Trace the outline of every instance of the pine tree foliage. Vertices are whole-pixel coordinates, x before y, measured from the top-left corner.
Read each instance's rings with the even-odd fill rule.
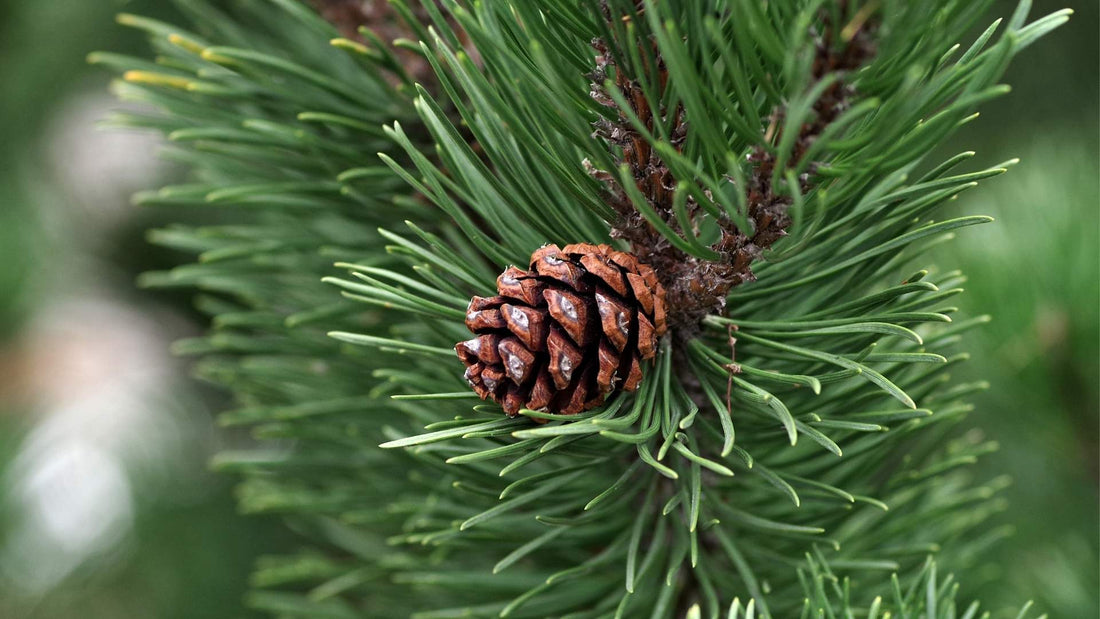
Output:
[[[159,208],[204,205],[215,211],[210,225],[154,230],[152,241],[195,253],[198,262],[143,277],[144,285],[194,288],[213,325],[209,336],[178,343],[179,352],[198,355],[198,374],[229,389],[241,406],[222,415],[222,424],[250,426],[263,448],[218,456],[216,467],[242,475],[239,502],[244,512],[282,514],[306,544],[300,553],[261,560],[249,603],[279,616],[742,617],[977,617],[978,606],[955,602],[959,584],[942,570],[968,570],[1007,531],[989,524],[1005,479],[973,480],[966,466],[996,446],[955,430],[967,411],[966,395],[986,386],[951,381],[964,333],[985,318],[958,318],[951,304],[965,277],[921,261],[924,251],[988,217],[935,218],[938,207],[1014,163],[974,167],[970,151],[935,162],[930,153],[982,103],[1009,90],[997,81],[1014,55],[1068,18],[1068,11],[1028,22],[1029,3],[961,45],[989,3],[958,0],[793,2],[571,0],[390,3],[409,35],[390,44],[364,26],[354,41],[293,0],[179,1],[188,29],[124,14],[119,21],[148,32],[156,61],[97,53],[91,59],[121,73],[116,93],[157,110],[113,118],[115,124],[165,132],[166,156],[191,168],[189,182],[136,196],[137,203]],[[463,323],[470,296],[494,294],[496,275],[545,243],[617,243],[663,270],[682,313],[637,391],[573,417],[528,410],[510,419],[469,391],[452,346],[469,337]],[[401,64],[410,53],[422,54],[436,75],[418,85]]]

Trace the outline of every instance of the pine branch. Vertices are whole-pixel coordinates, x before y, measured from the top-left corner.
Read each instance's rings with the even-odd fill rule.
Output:
[[[733,190],[744,192],[744,211],[736,219],[722,212],[716,220],[719,238],[704,249],[696,240],[701,257],[680,249],[672,239],[699,237],[703,209],[685,185],[678,185],[673,171],[647,139],[659,134],[667,135],[667,143],[681,155],[688,131],[683,100],[672,111],[651,109],[649,102],[669,100],[670,73],[661,52],[659,35],[648,34],[643,26],[625,29],[626,40],[609,43],[596,38],[597,66],[592,75],[592,97],[613,110],[622,101],[630,107],[617,109],[617,121],[601,118],[596,124],[596,134],[621,149],[620,160],[648,206],[639,210],[611,171],[592,170],[592,174],[610,187],[607,199],[619,215],[611,236],[628,240],[633,251],[645,262],[655,267],[668,294],[673,326],[682,330],[684,339],[694,336],[702,318],[722,310],[731,287],[754,279],[750,265],[785,234],[791,222],[787,212],[793,202],[786,172],[794,168],[827,127],[852,105],[854,89],[842,81],[846,73],[857,70],[873,52],[868,10],[843,35],[822,11],[823,33],[817,36],[807,90],[812,94],[809,110],[799,110],[797,122],[786,125],[787,107],[779,104],[770,112],[767,130],[757,141],[746,158],[752,166],[741,175],[741,187]],[[625,15],[612,14],[605,3],[601,8],[608,23],[645,21],[644,5]],[[809,161],[793,192],[804,196],[812,190],[810,175],[816,164]],[[615,62],[616,54],[641,58],[638,77],[630,77],[630,68]],[[790,149],[786,170],[777,169],[776,146]],[[639,39],[653,48],[631,54],[623,47]],[[667,238],[646,219],[656,217],[676,236]],[[614,74],[614,94],[603,84]],[[723,180],[737,186],[736,180],[728,175]],[[784,129],[797,135],[784,137]],[[646,75],[654,78],[643,85]]]
[[[227,14],[198,1],[181,3],[196,32],[128,16],[121,21],[148,31],[160,63],[99,53],[92,59],[122,73],[118,94],[157,106],[161,113],[117,119],[170,135],[169,155],[193,168],[193,181],[137,197],[148,206],[209,205],[234,221],[156,231],[153,240],[199,254],[199,262],[143,278],[144,284],[195,287],[214,325],[210,336],[179,343],[178,351],[201,355],[199,374],[226,386],[241,403],[221,423],[251,426],[269,450],[222,454],[215,466],[240,474],[243,511],[284,515],[312,548],[258,565],[251,605],[276,614],[338,616],[722,616],[856,615],[953,616],[954,594],[929,563],[964,571],[1005,531],[988,527],[1005,480],[974,481],[967,466],[994,447],[973,434],[955,435],[976,385],[949,382],[965,332],[983,320],[953,320],[962,275],[916,264],[929,247],[988,217],[936,220],[936,207],[1015,162],[957,174],[972,152],[932,165],[923,159],[982,102],[1007,91],[996,83],[1010,57],[1067,19],[1063,12],[1026,25],[1026,2],[994,42],[995,25],[960,56],[953,47],[986,4],[958,1],[783,4],[732,0],[714,5],[561,0],[424,5],[432,24],[413,28],[437,81],[412,93],[395,52],[365,33],[367,45],[337,39],[329,23],[289,0],[245,0]],[[529,409],[512,419],[468,390],[452,346],[469,337],[463,322],[469,297],[492,295],[495,276],[545,243],[615,243],[613,227],[679,291],[681,335],[665,339],[637,390],[574,416]],[[409,3],[396,1],[393,11],[413,16]]]

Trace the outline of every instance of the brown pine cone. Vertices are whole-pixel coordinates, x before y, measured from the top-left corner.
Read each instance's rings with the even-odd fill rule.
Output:
[[[615,390],[635,391],[642,377],[641,361],[654,357],[658,340],[666,330],[664,291],[652,268],[628,254],[605,245],[573,244],[561,249],[555,245],[546,245],[532,254],[529,272],[510,266],[497,279],[498,296],[472,298],[467,312],[466,325],[477,337],[456,345],[456,351],[467,367],[464,377],[481,398],[498,402],[511,417],[522,408],[572,415],[599,405]]]

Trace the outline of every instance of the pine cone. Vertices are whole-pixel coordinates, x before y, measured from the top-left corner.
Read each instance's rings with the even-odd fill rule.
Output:
[[[477,337],[456,345],[456,351],[467,367],[465,378],[480,398],[499,402],[510,417],[523,408],[570,415],[598,406],[615,390],[635,391],[642,377],[641,361],[654,357],[658,340],[666,330],[664,291],[653,270],[628,253],[617,251],[607,245],[571,244],[562,249],[555,245],[546,245],[532,254],[529,272],[512,266],[497,278],[498,296],[472,298],[467,312],[466,325]]]

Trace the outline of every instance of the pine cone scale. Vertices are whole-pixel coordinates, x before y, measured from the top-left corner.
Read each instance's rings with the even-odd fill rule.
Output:
[[[571,382],[574,369],[581,366],[583,359],[581,351],[571,343],[562,335],[560,331],[555,329],[548,338],[547,343],[549,355],[549,373],[557,389],[562,390],[567,388]]]
[[[589,320],[588,304],[580,297],[569,292],[555,289],[547,289],[544,294],[551,317],[561,325],[572,340],[579,346],[586,346],[593,337],[593,330],[590,325]]]
[[[634,256],[603,245],[573,244],[562,249],[550,244],[533,253],[527,271],[511,266],[497,278],[497,296],[472,298],[467,312],[466,325],[477,337],[457,344],[454,350],[466,365],[465,379],[481,398],[498,402],[510,416],[525,407],[570,415],[597,406],[614,392],[636,390],[642,376],[641,362],[655,356],[657,341],[664,333],[664,292],[651,268],[638,262]]]
[[[631,319],[629,309],[622,303],[608,295],[597,292],[595,296],[603,333],[615,346],[620,352],[625,350],[631,333]]]

